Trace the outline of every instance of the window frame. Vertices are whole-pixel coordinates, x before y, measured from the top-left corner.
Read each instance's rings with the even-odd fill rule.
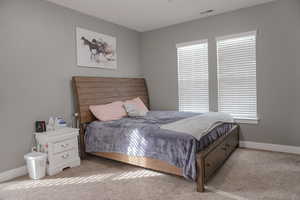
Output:
[[[209,40],[207,39],[202,39],[200,40],[191,41],[187,42],[179,43],[176,44],[176,48],[177,66],[177,87],[178,85],[177,92],[178,92],[177,99],[178,97],[177,102],[178,110],[180,110],[180,102],[179,85],[179,62],[178,49],[182,47],[186,47],[195,45],[206,44],[207,46],[207,60],[208,74],[207,78],[208,94],[208,107],[207,109],[209,113],[210,109],[211,102],[210,95],[210,85],[209,80],[210,82],[209,72],[210,68],[209,59]]]
[[[258,29],[253,31],[241,32],[239,33],[220,36],[213,37],[213,39],[205,39],[186,42],[176,44],[177,71],[177,85],[179,81],[179,72],[178,53],[177,49],[181,47],[200,44],[203,43],[207,43],[208,61],[208,100],[209,98],[208,105],[208,109],[210,112],[212,108],[212,110],[219,111],[219,105],[218,100],[219,90],[218,67],[218,55],[217,44],[218,40],[223,40],[252,35],[255,35],[255,42],[256,64],[256,118],[252,118],[234,117],[235,121],[242,124],[258,124],[261,118],[259,112],[258,85],[259,85],[257,73],[258,59],[257,60],[258,50],[258,39],[259,33]],[[212,77],[209,71],[213,71],[214,82],[217,81],[215,86],[211,85]],[[177,88],[178,96],[177,102],[178,110],[180,105],[179,98],[179,87]],[[210,49],[211,45],[215,45],[213,50]],[[211,62],[210,62],[212,58],[214,59],[213,66]],[[214,94],[212,99],[211,93]],[[210,107],[213,106],[213,108]]]
[[[256,66],[256,110],[256,118],[250,118],[238,117],[234,117],[235,121],[239,123],[246,124],[258,124],[260,120],[260,117],[258,109],[258,88],[257,69],[257,46],[258,30],[254,30],[254,31],[243,32],[234,34],[219,36],[215,37],[215,42],[216,50],[215,54],[216,58],[216,64],[217,62],[216,69],[216,74],[215,74],[217,82],[216,94],[217,96],[217,110],[219,111],[218,105],[219,105],[218,99],[219,91],[219,87],[218,68],[219,64],[218,53],[218,41],[220,40],[235,39],[233,38],[245,37],[250,35],[254,35],[255,37],[255,42]]]

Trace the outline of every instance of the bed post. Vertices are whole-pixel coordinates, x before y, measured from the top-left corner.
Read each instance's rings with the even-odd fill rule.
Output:
[[[84,140],[85,138],[85,128],[81,123],[80,125],[79,135],[80,139],[79,137],[80,147],[80,158],[83,159],[81,160],[86,159],[85,144]]]
[[[204,186],[205,176],[205,172],[204,159],[201,153],[198,153],[196,157],[197,163],[197,191],[200,192],[204,192]]]
[[[75,120],[76,128],[79,128],[79,152],[81,160],[86,158],[85,145],[84,138],[85,140],[85,126],[82,122],[81,112],[80,108],[79,99],[78,90],[76,82],[76,77],[72,77],[72,82],[73,94],[75,99],[75,103],[76,107],[75,107],[77,112],[74,114]]]
[[[240,141],[239,143],[240,139],[240,129],[241,131],[240,125],[237,125],[237,131],[236,129],[237,133],[237,142],[238,140],[236,147],[237,148],[241,147],[240,146]]]

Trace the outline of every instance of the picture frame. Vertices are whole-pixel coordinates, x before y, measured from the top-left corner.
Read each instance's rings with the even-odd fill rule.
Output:
[[[117,59],[116,38],[112,36],[107,35],[82,28],[76,26],[76,38],[77,60],[77,65],[83,67],[103,68],[108,69],[117,69]]]

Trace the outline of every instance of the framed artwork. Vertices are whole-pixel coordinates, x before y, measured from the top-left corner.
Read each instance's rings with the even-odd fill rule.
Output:
[[[116,42],[116,38],[111,36],[95,32],[82,28],[76,27],[76,32],[77,54],[77,66],[89,67],[102,68],[113,69],[117,69],[117,65]]]

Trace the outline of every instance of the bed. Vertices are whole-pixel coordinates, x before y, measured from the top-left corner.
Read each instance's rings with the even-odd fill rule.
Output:
[[[84,159],[86,155],[85,139],[87,130],[96,120],[89,110],[89,105],[105,104],[120,100],[123,101],[137,97],[141,98],[145,105],[149,108],[149,98],[145,79],[141,78],[115,78],[93,77],[73,77],[73,85],[75,97],[76,107],[80,129],[80,154],[82,159]],[[231,154],[238,146],[239,136],[239,126],[233,123],[227,130],[211,143],[195,153],[197,189],[198,192],[203,192],[205,183],[222,165]],[[141,155],[137,156],[114,152],[100,152],[90,151],[89,154],[106,158],[137,166],[179,176],[184,176],[183,169],[163,160],[155,158]]]

